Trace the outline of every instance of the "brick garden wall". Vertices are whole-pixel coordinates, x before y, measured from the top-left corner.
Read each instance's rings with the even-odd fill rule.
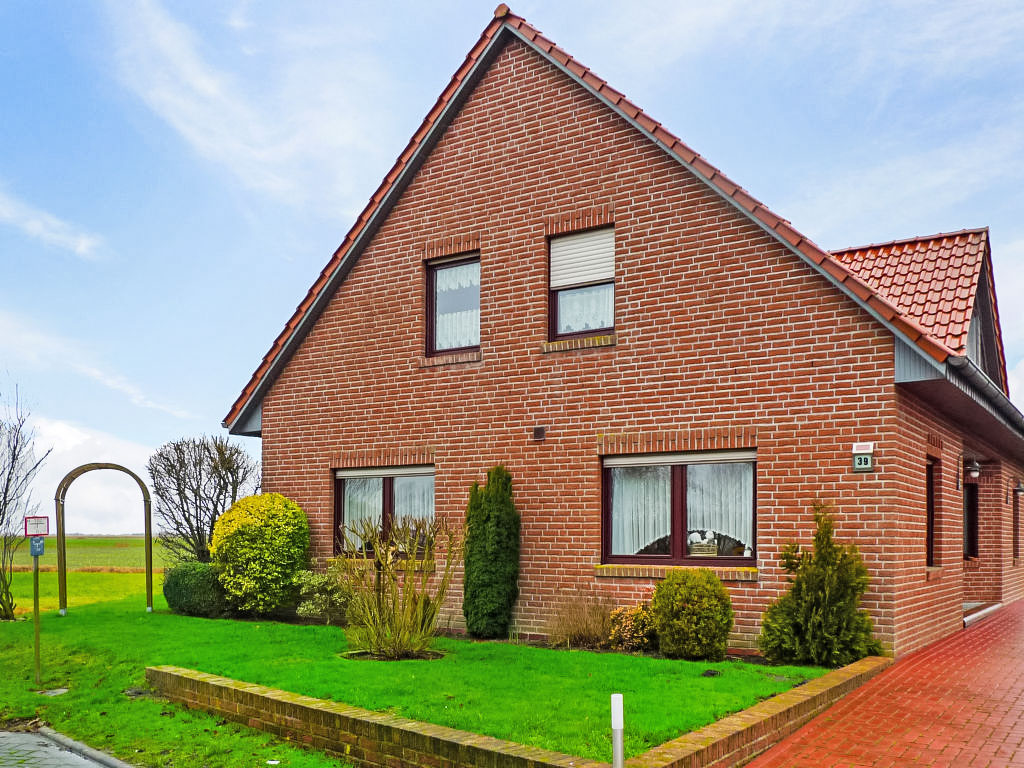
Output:
[[[329,752],[371,768],[394,768],[398,766],[440,768],[608,768],[608,764],[378,712],[182,668],[163,666],[146,668],[146,679],[161,695],[190,708],[198,708],[315,749]],[[734,768],[772,746],[893,663],[888,657],[869,657],[777,695],[691,733],[685,734],[626,761],[627,768]]]
[[[659,573],[601,569],[601,453],[677,450],[676,446],[757,448],[757,568],[723,572],[737,611],[733,645],[753,647],[761,612],[785,587],[778,563],[781,546],[792,540],[811,541],[811,502],[822,498],[839,504],[838,536],[858,542],[874,577],[867,604],[883,642],[891,649],[898,638],[893,593],[906,574],[888,566],[907,552],[899,537],[879,537],[897,510],[910,510],[893,488],[891,470],[903,467],[893,382],[893,337],[868,314],[607,108],[517,40],[503,49],[263,401],[263,487],[297,499],[310,516],[318,557],[331,555],[333,506],[332,468],[430,462],[436,466],[436,514],[461,522],[470,485],[498,462],[510,469],[522,518],[522,573],[514,627],[524,634],[540,634],[560,601],[578,589],[623,604],[648,598]],[[584,344],[547,344],[547,234],[613,222],[616,235],[616,322],[614,335]],[[481,261],[481,353],[424,359],[425,258],[478,247]],[[851,471],[850,443],[875,440],[879,472],[857,475]],[[461,626],[460,583],[457,579],[447,619],[452,627]],[[543,443],[530,439],[533,426],[548,427]]]

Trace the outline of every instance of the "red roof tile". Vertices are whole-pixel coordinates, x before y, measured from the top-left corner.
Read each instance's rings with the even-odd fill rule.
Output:
[[[295,335],[322,292],[328,289],[331,277],[345,261],[356,242],[406,166],[421,148],[424,140],[441,116],[458,88],[473,71],[479,57],[502,30],[510,30],[595,93],[612,108],[632,121],[654,141],[660,141],[672,155],[721,194],[746,211],[767,230],[815,264],[885,321],[896,327],[928,354],[942,363],[954,350],[913,315],[899,307],[851,268],[795,230],[789,222],[771,211],[635,105],[582,64],[544,37],[521,17],[514,15],[504,3],[496,8],[492,19],[399,158],[378,189],[268,352],[225,418],[225,425],[232,426],[255,396],[263,383],[273,379],[275,363],[283,360],[288,344],[302,339]]]
[[[986,257],[988,233],[986,229],[975,229],[833,251],[832,255],[899,310],[904,317],[912,320],[957,355],[965,354],[968,330],[980,277]]]

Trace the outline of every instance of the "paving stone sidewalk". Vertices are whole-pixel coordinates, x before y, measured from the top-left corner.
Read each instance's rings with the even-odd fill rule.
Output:
[[[1024,768],[1024,601],[1017,601],[953,636],[907,656],[832,707],[750,764],[746,768],[888,768],[925,765],[929,768]]]
[[[130,767],[125,764],[108,757],[101,762],[88,758],[67,749],[41,733],[31,732],[12,732],[0,731],[0,768],[7,768],[15,766],[22,768],[90,768],[118,766]]]

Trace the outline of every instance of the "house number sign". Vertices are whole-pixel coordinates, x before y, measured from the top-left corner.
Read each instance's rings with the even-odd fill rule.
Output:
[[[854,472],[874,472],[874,463],[873,458],[874,446],[874,442],[859,442],[852,445],[853,463],[853,468]]]

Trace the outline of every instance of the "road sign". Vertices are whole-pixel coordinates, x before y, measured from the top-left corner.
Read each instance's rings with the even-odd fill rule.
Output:
[[[49,518],[45,516],[25,516],[24,521],[25,537],[49,536]]]
[[[34,536],[30,538],[30,555],[33,557],[40,557],[44,555],[45,538],[41,536]]]

